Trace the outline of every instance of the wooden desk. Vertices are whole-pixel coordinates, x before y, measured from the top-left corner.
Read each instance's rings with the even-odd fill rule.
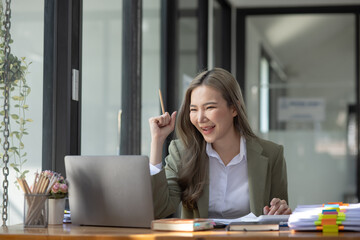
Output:
[[[68,224],[62,225],[51,225],[47,228],[25,228],[21,225],[10,226],[6,228],[0,228],[0,239],[15,239],[19,240],[26,239],[84,239],[97,240],[104,239],[108,240],[117,239],[136,240],[140,239],[151,240],[169,240],[191,239],[204,240],[229,239],[233,240],[238,239],[245,240],[264,239],[268,240],[282,238],[294,238],[298,240],[304,239],[309,240],[315,239],[328,240],[333,240],[337,237],[345,238],[346,240],[355,239],[360,240],[360,232],[342,232],[338,234],[330,235],[325,235],[320,232],[299,232],[295,233],[290,231],[258,232],[228,232],[223,229],[217,229],[212,231],[190,232],[167,232],[153,231],[149,229],[124,228],[104,227],[99,227],[79,226]]]

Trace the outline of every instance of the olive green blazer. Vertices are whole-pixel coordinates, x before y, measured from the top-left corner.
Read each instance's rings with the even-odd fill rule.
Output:
[[[269,204],[273,197],[279,198],[288,201],[286,164],[283,154],[283,147],[272,142],[258,138],[252,139],[246,141],[247,157],[248,177],[250,205],[250,210],[257,216],[263,214],[263,207]],[[181,190],[177,182],[179,169],[181,164],[181,158],[185,151],[184,147],[180,140],[175,140],[170,143],[169,150],[169,154],[165,160],[166,166],[157,174],[152,176],[152,183],[154,203],[154,210],[155,218],[164,218],[176,212],[181,200]],[[181,214],[181,218],[207,218],[209,205],[209,185],[206,185],[200,198],[197,203],[198,209],[190,210],[182,207]]]

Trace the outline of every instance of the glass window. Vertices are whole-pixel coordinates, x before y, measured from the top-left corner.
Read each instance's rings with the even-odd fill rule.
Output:
[[[11,92],[10,107],[10,113],[19,116],[18,120],[25,119],[31,119],[31,122],[25,122],[24,129],[24,134],[22,138],[23,148],[14,134],[10,141],[10,147],[17,147],[20,152],[21,158],[15,156],[14,152],[9,153],[10,158],[9,163],[19,164],[23,163],[22,167],[17,166],[21,172],[29,170],[25,177],[29,183],[34,179],[33,173],[41,169],[42,161],[42,133],[43,79],[43,39],[44,35],[43,31],[44,27],[44,1],[40,0],[29,1],[25,0],[18,0],[11,3],[11,27],[10,31],[13,42],[10,46],[12,54],[20,59],[24,56],[26,63],[21,66],[29,64],[24,79],[31,90],[27,96],[25,96],[24,101],[20,101],[15,97],[20,95],[18,86]],[[18,224],[23,222],[23,211],[24,201],[23,192],[15,186],[14,182],[19,175],[12,167],[9,167],[10,174],[8,178],[9,186],[8,225]],[[21,132],[20,127],[15,118],[11,118],[10,127],[10,132]],[[1,93],[1,110],[3,106],[3,96]],[[2,149],[3,137],[2,131],[0,136]],[[23,110],[18,105],[24,107],[28,106],[28,110]],[[3,181],[3,176],[1,173],[1,186]],[[19,86],[25,82],[18,81]],[[1,187],[1,197],[3,188]]]
[[[142,37],[142,108],[141,119],[142,117],[141,126],[141,154],[150,156],[150,145],[151,139],[148,120],[151,117],[160,115],[160,109],[158,91],[160,87],[160,41],[161,33],[160,20],[161,0],[148,0],[143,2]]]
[[[82,73],[81,128],[81,154],[88,155],[115,155],[119,153],[120,129],[121,87],[122,31],[122,1],[114,0],[105,1],[100,4],[98,0],[87,0],[83,2],[83,40]]]
[[[198,73],[198,57],[197,53],[198,43],[198,21],[196,13],[198,7],[197,5],[198,1],[186,0],[179,1],[179,12],[187,12],[191,14],[185,14],[179,18],[179,41],[179,78],[180,92],[178,101],[180,107],[183,97],[188,86],[192,80]]]

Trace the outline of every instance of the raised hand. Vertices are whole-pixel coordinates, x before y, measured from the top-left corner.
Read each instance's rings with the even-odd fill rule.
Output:
[[[150,118],[149,121],[151,136],[151,144],[150,163],[154,165],[155,165],[161,162],[162,151],[162,147],[165,140],[170,133],[174,130],[175,126],[176,116],[177,112],[173,112],[170,117],[169,112],[167,112],[162,115],[155,117]]]

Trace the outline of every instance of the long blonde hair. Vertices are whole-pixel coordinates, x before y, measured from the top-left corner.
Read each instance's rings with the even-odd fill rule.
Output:
[[[191,94],[194,89],[202,85],[211,87],[219,91],[229,106],[234,106],[238,114],[234,118],[234,125],[241,135],[247,139],[256,137],[251,128],[247,119],[245,106],[240,87],[234,77],[226,70],[219,68],[214,69],[202,72],[194,78],[187,90],[178,116],[176,128],[176,133],[183,143],[186,150],[185,155],[182,160],[182,166],[179,175],[178,183],[182,190],[182,201],[185,208],[192,209],[197,208],[196,203],[201,195],[208,176],[208,157],[206,153],[206,143],[202,135],[190,121],[190,112]]]

